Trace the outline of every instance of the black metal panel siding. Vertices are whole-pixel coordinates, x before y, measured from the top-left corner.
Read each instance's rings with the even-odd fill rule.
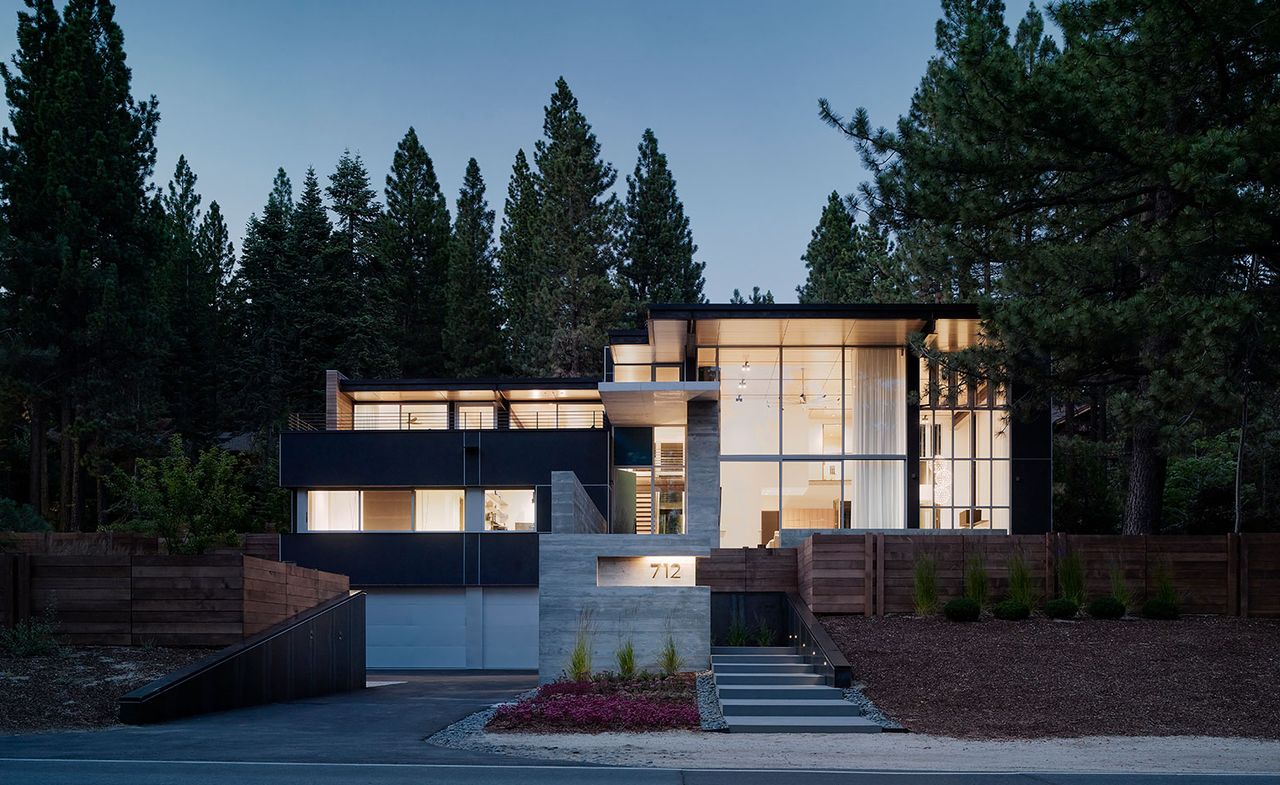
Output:
[[[1011,433],[1011,532],[1018,534],[1034,534],[1052,531],[1052,424],[1049,410],[1045,406],[1021,417],[1015,413]]]
[[[293,488],[436,487],[484,486],[509,487],[549,485],[551,471],[573,470],[584,485],[608,484],[608,430],[427,431],[338,431],[292,432],[280,435],[281,486]]]
[[[280,435],[280,480],[283,487],[463,486],[463,431],[351,431],[292,432]]]
[[[538,534],[530,532],[457,533],[451,532],[386,533],[369,532],[316,533],[281,534],[281,559],[307,567],[348,575],[352,586],[364,587],[393,586],[455,587],[472,586],[536,586],[538,582]]]

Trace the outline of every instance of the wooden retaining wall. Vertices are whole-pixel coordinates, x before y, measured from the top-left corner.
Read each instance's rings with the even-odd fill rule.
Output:
[[[0,551],[12,553],[78,555],[121,554],[163,554],[168,552],[164,539],[135,533],[134,532],[0,532]],[[237,552],[264,559],[279,560],[280,535],[273,533],[247,533],[240,535],[240,547],[215,548],[210,553]]]
[[[914,572],[918,557],[931,556],[936,564],[939,595],[943,601],[962,595],[964,567],[970,560],[979,559],[987,571],[990,597],[999,598],[1007,593],[1009,560],[1017,553],[1024,560],[1042,597],[1056,597],[1058,566],[1067,553],[1077,553],[1084,564],[1087,594],[1094,597],[1110,593],[1112,569],[1120,571],[1135,601],[1153,594],[1163,570],[1170,574],[1185,612],[1280,618],[1280,534],[1173,536],[911,534],[877,533],[841,535],[817,533],[795,549],[718,549],[698,562],[698,583],[718,592],[798,591],[814,613],[879,615],[914,611]],[[794,562],[794,583],[787,567]]]
[[[235,551],[192,556],[115,553],[91,555],[37,554],[0,554],[0,618],[8,625],[51,608],[58,622],[58,635],[67,643],[85,645],[226,646],[349,590],[347,577],[244,555]]]

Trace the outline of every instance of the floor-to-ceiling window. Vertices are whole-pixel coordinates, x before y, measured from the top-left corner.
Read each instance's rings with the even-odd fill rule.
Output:
[[[1005,391],[983,379],[970,379],[959,371],[922,359],[919,364],[920,382],[920,528],[1009,530],[1010,520],[1010,420]]]
[[[722,546],[731,547],[769,544],[780,529],[901,528],[905,526],[906,403],[906,351],[899,347],[699,347],[698,365],[719,368],[721,421]]]

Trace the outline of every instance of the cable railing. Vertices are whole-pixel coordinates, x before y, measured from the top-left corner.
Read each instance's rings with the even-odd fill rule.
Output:
[[[509,411],[469,411],[465,410],[450,412],[424,412],[402,411],[398,414],[350,412],[332,414],[322,413],[290,413],[285,427],[289,431],[365,430],[374,431],[456,430],[500,430],[603,429],[605,425],[604,411],[594,410],[513,412]]]

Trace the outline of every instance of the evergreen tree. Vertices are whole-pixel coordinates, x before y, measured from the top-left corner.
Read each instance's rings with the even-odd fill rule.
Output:
[[[25,402],[30,448],[29,499],[67,530],[87,524],[85,486],[112,470],[110,465],[154,443],[156,415],[163,406],[158,371],[169,342],[165,309],[167,276],[161,264],[160,218],[147,193],[155,159],[154,140],[159,112],[154,98],[136,102],[130,93],[131,78],[112,4],[103,0],[68,0],[60,15],[52,0],[34,0],[18,15],[17,50],[11,65],[1,65],[11,124],[0,142],[0,205],[7,229],[0,267],[0,312],[5,317],[4,381]],[[57,431],[58,499],[56,512],[49,498],[48,432]]]
[[[551,340],[547,369],[559,375],[579,376],[599,372],[608,329],[618,323],[626,308],[625,296],[617,283],[620,209],[616,195],[610,192],[617,178],[614,168],[600,159],[600,145],[564,79],[560,78],[545,110],[544,139],[536,143],[535,157],[541,188],[539,256],[548,276]]]
[[[1062,34],[1061,52],[1045,34],[1043,17],[1033,7],[1011,38],[1001,2],[947,0],[938,30],[938,51],[896,131],[873,130],[863,109],[847,122],[822,105],[825,118],[855,141],[874,179],[864,188],[878,218],[903,239],[919,270],[944,271],[940,296],[991,295],[986,308],[998,352],[983,363],[993,372],[1008,368],[1035,388],[1069,402],[1108,392],[1111,416],[1126,435],[1128,473],[1123,532],[1137,534],[1157,529],[1169,453],[1199,430],[1244,421],[1250,381],[1272,372],[1247,361],[1277,347],[1280,216],[1274,194],[1280,190],[1273,146],[1280,95],[1280,22],[1268,5],[1245,0],[1177,5],[1110,0],[1052,5],[1051,13]]]
[[[345,307],[343,313],[335,321],[341,328],[334,365],[348,375],[355,377],[390,377],[396,374],[394,319],[392,315],[389,276],[377,251],[377,234],[381,213],[366,170],[359,156],[346,151],[341,157],[326,190],[335,219],[324,270],[325,285],[332,288],[325,300],[332,308]]]
[[[445,281],[449,264],[450,220],[446,200],[438,181],[431,158],[420,142],[414,128],[410,127],[397,147],[385,188],[386,210],[381,231],[381,251],[394,310],[395,326],[394,340],[401,374],[412,377],[439,376],[444,367],[446,347],[442,343],[445,307]]]
[[[317,411],[323,408],[323,371],[337,366],[336,350],[342,339],[342,319],[353,304],[345,299],[349,291],[342,280],[332,281],[326,280],[326,259],[333,230],[314,168],[308,168],[291,222],[290,246],[294,259],[294,299],[298,312],[297,322],[302,328],[296,344],[297,350],[289,375],[291,396],[304,411]]]
[[[628,190],[625,207],[624,262],[620,274],[635,307],[635,322],[642,325],[648,303],[704,303],[702,273],[706,263],[693,260],[697,249],[665,155],[659,151],[657,140],[651,129],[646,129],[638,147],[639,155],[633,176],[627,176]]]
[[[743,296],[739,289],[735,288],[730,299],[730,304],[774,304],[774,297],[771,291],[767,290],[762,293],[758,286],[753,286],[751,294],[747,297]]]
[[[805,283],[796,289],[800,303],[859,303],[892,301],[902,299],[908,284],[905,271],[891,254],[887,237],[873,227],[857,224],[853,204],[834,191],[830,194],[803,258],[808,274]]]
[[[498,258],[498,276],[501,307],[506,318],[504,328],[509,366],[519,374],[533,375],[545,372],[550,354],[551,320],[551,293],[541,251],[541,196],[538,177],[530,168],[523,149],[516,154],[505,203]]]
[[[207,271],[215,286],[214,312],[212,319],[214,350],[209,366],[214,379],[205,395],[212,395],[212,414],[210,424],[216,431],[230,424],[227,418],[229,408],[227,399],[228,387],[226,379],[234,369],[234,346],[230,341],[229,325],[235,306],[231,289],[231,282],[236,263],[234,248],[218,201],[211,201],[208,212],[204,216],[195,236],[195,255],[200,260],[198,268]]]
[[[449,373],[453,376],[493,376],[503,369],[503,350],[499,311],[497,305],[493,243],[494,215],[485,199],[485,187],[477,161],[473,158],[468,161],[463,184],[458,198],[447,280],[444,344],[447,351]]]

